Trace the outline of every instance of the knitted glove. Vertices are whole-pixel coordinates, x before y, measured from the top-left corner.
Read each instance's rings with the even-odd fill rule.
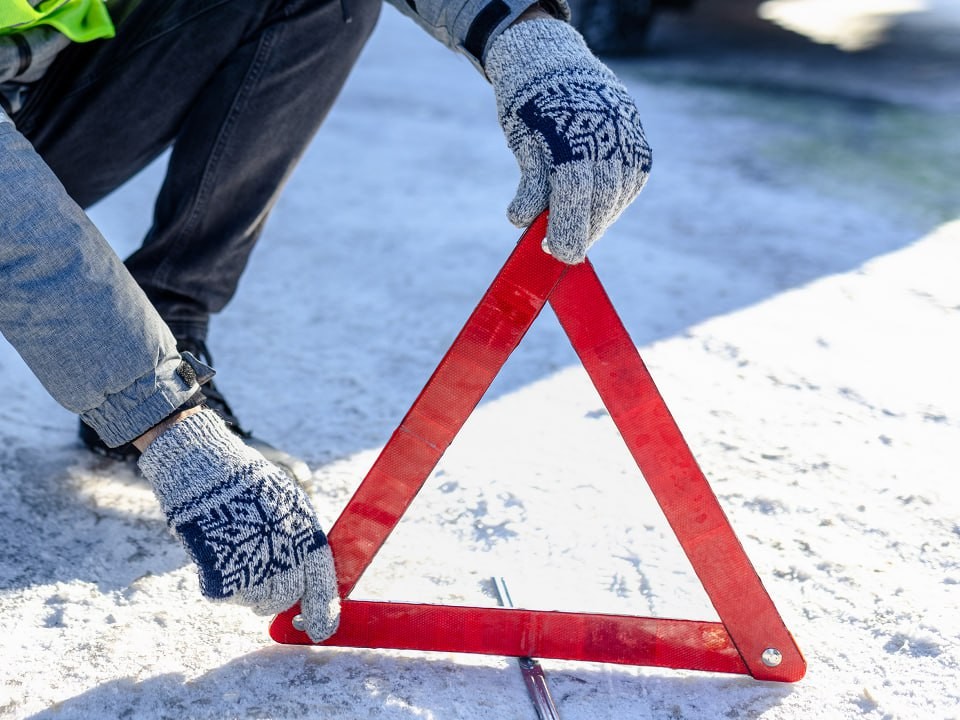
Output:
[[[651,165],[651,156],[633,99],[612,72],[591,53],[580,34],[566,22],[554,19],[519,21],[502,33],[488,51],[485,69],[495,91],[500,122],[521,169],[519,189],[507,211],[510,222],[525,228],[549,205],[550,213],[544,250],[566,263],[581,263],[590,247],[644,187]]]
[[[205,409],[180,420],[159,435],[141,455],[138,464],[158,498],[172,532],[180,540],[198,569],[201,593],[210,600],[234,602],[251,608],[259,615],[271,615],[287,609],[299,599],[306,632],[316,643],[329,637],[338,628],[340,607],[332,553],[307,495],[281,471],[240,440],[213,411]]]

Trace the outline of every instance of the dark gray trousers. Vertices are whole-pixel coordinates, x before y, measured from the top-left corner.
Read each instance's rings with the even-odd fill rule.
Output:
[[[119,20],[116,38],[66,48],[13,119],[80,206],[87,207],[108,195],[172,145],[168,168],[156,202],[153,223],[142,245],[125,264],[176,335],[205,339],[210,315],[222,309],[232,296],[267,216],[288,177],[333,104],[377,20],[381,0],[127,0],[111,11]]]

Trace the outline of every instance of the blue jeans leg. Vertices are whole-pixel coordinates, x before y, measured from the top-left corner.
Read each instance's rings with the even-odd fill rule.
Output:
[[[79,204],[85,208],[121,185],[171,145],[172,151],[165,179],[156,201],[154,221],[141,247],[127,261],[128,268],[176,334],[205,338],[210,314],[221,310],[234,294],[249,255],[284,184],[331,107],[377,20],[381,0],[131,0],[110,6],[120,19],[116,38],[66,49],[14,119]]]

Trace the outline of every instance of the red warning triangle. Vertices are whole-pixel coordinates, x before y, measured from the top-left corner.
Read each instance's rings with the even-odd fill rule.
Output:
[[[544,213],[526,232],[331,529],[328,537],[336,559],[342,605],[340,629],[322,645],[527,656],[748,674],[758,679],[787,682],[799,681],[807,669],[804,658],[769,597],[590,264],[567,266],[541,251],[547,221]],[[500,370],[548,300],[700,580],[721,622],[681,620],[634,616],[353,600],[348,597]],[[294,627],[297,606],[276,617],[269,630],[274,641],[288,644],[313,644],[307,635]]]

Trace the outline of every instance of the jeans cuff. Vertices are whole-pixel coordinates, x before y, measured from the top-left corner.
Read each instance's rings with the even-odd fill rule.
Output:
[[[192,399],[200,389],[200,385],[214,376],[214,369],[185,352],[180,356],[174,356],[164,359],[159,366],[120,392],[109,395],[101,405],[81,415],[82,420],[93,428],[108,447],[116,447],[132,441],[179,409]]]

